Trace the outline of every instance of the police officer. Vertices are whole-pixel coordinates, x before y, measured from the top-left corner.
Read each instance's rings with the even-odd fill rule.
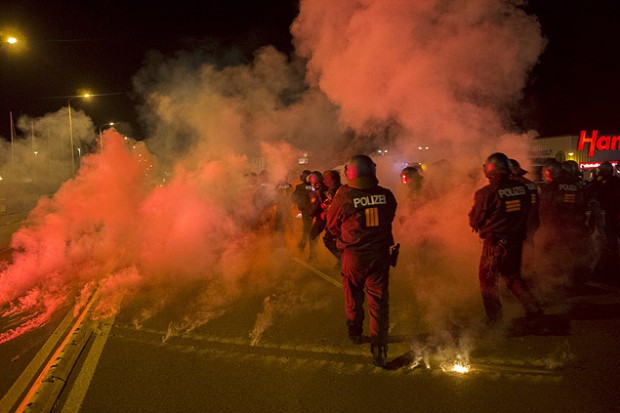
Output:
[[[531,197],[526,186],[520,182],[510,179],[510,168],[508,156],[498,152],[490,155],[483,166],[484,172],[490,183],[476,192],[473,207],[469,214],[470,227],[484,240],[482,254],[479,267],[479,278],[482,297],[488,324],[494,326],[501,322],[503,315],[498,286],[498,277],[502,276],[511,292],[518,298],[530,318],[542,315],[542,309],[533,296],[521,275],[522,244],[526,236],[528,214],[531,206]]]
[[[307,180],[307,179],[311,172],[310,170],[303,170],[299,177],[301,182],[296,185],[291,197],[301,214],[302,226],[302,234],[298,244],[298,248],[303,251],[308,241],[311,227],[312,225],[312,218],[310,215],[310,194],[311,188]]]
[[[525,185],[530,196],[531,204],[527,219],[526,229],[526,238],[523,245],[522,266],[522,274],[526,282],[530,283],[530,288],[535,288],[540,286],[532,284],[538,281],[536,273],[536,250],[534,242],[536,232],[540,225],[539,210],[540,189],[538,185],[524,176],[529,172],[522,168],[517,160],[513,159],[509,159],[509,164],[511,173],[510,177],[515,180]]]
[[[542,251],[552,263],[552,270],[561,276],[568,276],[566,287],[572,288],[577,286],[577,282],[581,281],[589,276],[587,268],[587,241],[586,212],[587,206],[583,186],[567,173],[562,167],[561,163],[555,160],[549,160],[543,167],[543,176],[546,182],[541,185],[540,204],[540,212],[542,236]]]
[[[337,246],[342,251],[342,268],[345,309],[349,337],[355,343],[361,343],[364,315],[364,289],[366,293],[370,318],[371,351],[375,366],[383,367],[386,363],[389,320],[389,302],[388,283],[390,260],[390,248],[393,244],[392,225],[397,205],[396,199],[391,191],[378,185],[375,163],[367,155],[355,155],[345,164],[345,174],[349,183],[340,188],[333,199],[328,215],[327,229],[337,238]]]
[[[606,281],[612,281],[616,283],[620,281],[617,274],[619,261],[618,250],[618,240],[620,236],[620,179],[612,174],[614,171],[613,166],[610,162],[604,162],[598,167],[596,178],[592,183],[590,192],[593,199],[597,202],[601,209],[602,214],[602,224],[604,236],[604,242],[601,256],[595,270],[597,277]]]
[[[309,236],[309,259],[312,260],[316,258],[316,253],[318,238],[325,228],[326,224],[325,209],[325,203],[327,199],[327,191],[328,189],[324,182],[324,178],[321,172],[317,171],[314,171],[307,177],[311,188],[310,197],[310,215],[312,219],[312,224]]]
[[[522,168],[517,160],[513,159],[509,159],[509,163],[511,175],[511,178],[525,185],[530,195],[531,204],[527,222],[527,235],[526,239],[531,240],[533,239],[534,233],[540,224],[539,209],[540,188],[536,183],[524,177],[529,172]]]
[[[323,206],[325,217],[329,214],[331,203],[337,191],[342,186],[340,174],[337,170],[328,170],[323,173],[324,182],[327,187],[326,196]],[[337,258],[337,269],[341,268],[340,258],[342,253],[338,250],[336,237],[328,231],[325,231],[323,238],[324,246]]]
[[[284,179],[279,181],[276,185],[275,212],[275,232],[284,232],[286,228],[290,228],[291,222],[291,217],[290,213],[292,200],[291,199],[291,194],[293,189],[291,184]]]
[[[409,200],[414,200],[420,193],[422,189],[423,183],[423,178],[420,174],[419,167],[415,166],[407,166],[401,171],[400,175],[401,183],[406,186],[407,192],[407,196]]]

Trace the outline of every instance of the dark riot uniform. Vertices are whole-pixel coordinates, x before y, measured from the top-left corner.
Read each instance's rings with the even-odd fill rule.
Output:
[[[586,212],[587,208],[583,186],[574,180],[564,175],[554,180],[541,185],[540,203],[541,237],[541,251],[553,265],[553,274],[565,277],[569,285],[575,285],[586,279],[588,275],[587,240]]]
[[[310,195],[311,187],[306,180],[307,175],[302,174],[300,177],[302,182],[296,185],[292,194],[291,197],[293,201],[297,206],[301,214],[302,226],[302,232],[300,240],[298,244],[299,249],[303,250],[308,242],[313,220],[310,214],[310,205],[311,207]],[[311,171],[307,171],[308,175]]]
[[[476,191],[474,205],[469,214],[470,225],[484,240],[483,249],[479,269],[479,278],[482,297],[488,322],[492,325],[502,320],[502,308],[498,286],[498,277],[502,276],[511,292],[519,299],[525,309],[527,315],[538,315],[542,312],[521,276],[521,263],[523,242],[526,236],[528,216],[531,206],[531,194],[525,185],[504,175],[497,175],[490,178],[490,184]]]
[[[565,238],[566,231],[570,232],[570,237],[582,241],[586,230],[585,222],[586,214],[586,204],[582,185],[564,178],[545,183],[541,186],[540,207],[541,223],[544,225],[564,234],[559,238]]]
[[[528,238],[532,237],[534,233],[540,225],[539,209],[540,199],[540,189],[536,183],[522,176],[515,179],[525,185],[530,195],[530,208],[527,220],[527,226],[526,224]]]
[[[326,221],[333,198],[342,184],[341,184],[338,172],[334,171],[326,171],[324,174],[327,183],[329,178],[329,183],[328,188],[325,194],[326,198],[323,202],[323,207]],[[325,231],[323,238],[324,246],[338,259],[338,265],[340,268],[340,261],[341,253],[337,246],[337,240],[335,236],[328,231]]]
[[[388,291],[389,261],[389,248],[393,244],[392,225],[397,205],[396,199],[390,190],[379,186],[376,183],[368,188],[354,188],[350,184],[341,186],[334,196],[327,217],[327,228],[337,239],[337,246],[342,252],[342,267],[345,308],[349,337],[361,336],[363,327],[364,314],[363,305],[365,288],[368,301],[368,307],[370,318],[370,334],[372,342],[383,346],[387,344],[389,324],[389,295]]]
[[[603,246],[599,260],[595,268],[595,276],[599,279],[616,283],[620,281],[618,277],[620,273],[618,266],[620,259],[618,255],[618,240],[620,237],[620,177],[600,175],[590,184],[589,193],[590,203],[598,205],[600,212],[600,230],[604,238]]]

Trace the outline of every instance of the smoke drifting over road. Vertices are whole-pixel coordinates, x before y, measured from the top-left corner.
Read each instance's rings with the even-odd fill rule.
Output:
[[[154,54],[134,81],[136,92],[145,98],[141,114],[149,135],[145,142],[128,145],[118,133],[106,132],[102,150],[84,159],[78,175],[51,197],[42,199],[14,240],[15,262],[0,275],[0,306],[7,313],[37,309],[41,315],[31,327],[45,322],[64,298],[98,286],[101,294],[98,311],[101,316],[115,313],[129,302],[140,303],[143,309],[134,321],[137,326],[191,289],[191,298],[173,331],[191,330],[216,317],[241,296],[267,290],[280,282],[277,275],[289,252],[257,223],[262,212],[252,197],[258,184],[245,174],[267,168],[273,185],[284,178],[293,184],[299,172],[298,158],[309,153],[312,169],[325,170],[344,163],[348,154],[385,147],[399,156],[377,159],[381,182],[395,191],[402,161],[427,161],[423,203],[409,203],[402,197],[394,232],[402,246],[401,261],[394,273],[407,280],[419,315],[393,313],[393,326],[422,318],[424,329],[441,330],[460,321],[456,315],[481,316],[476,274],[480,245],[467,226],[467,215],[475,189],[483,184],[480,166],[488,153],[500,149],[525,164],[528,139],[535,133],[511,134],[508,115],[544,45],[536,19],[508,1],[424,1],[382,0],[350,1],[303,0],[292,28],[297,56],[288,57],[269,46],[257,50],[251,64],[220,67],[187,52],[170,59]],[[274,302],[266,302],[263,316],[252,334],[256,341],[272,321]],[[287,313],[280,307],[300,300],[288,296],[278,302],[277,313]]]
[[[378,0],[337,2],[321,1],[301,1],[299,17],[292,26],[297,53],[308,59],[307,82],[318,87],[340,108],[340,122],[374,139],[373,132],[383,128],[403,161],[426,161],[429,165],[425,175],[425,186],[417,202],[410,203],[402,196],[395,230],[399,241],[403,244],[401,271],[407,272],[411,280],[411,290],[421,305],[422,317],[430,330],[437,331],[461,322],[458,315],[481,314],[477,278],[477,265],[481,245],[468,227],[467,214],[471,206],[475,189],[484,185],[480,166],[488,154],[500,150],[527,164],[527,143],[535,132],[520,135],[510,133],[509,109],[519,98],[529,73],[545,46],[536,17],[526,15],[515,1],[426,1]],[[379,163],[392,174],[392,180],[382,180],[392,185],[398,172]]]

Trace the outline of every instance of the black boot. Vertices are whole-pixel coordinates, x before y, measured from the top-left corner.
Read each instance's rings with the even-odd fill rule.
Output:
[[[385,366],[387,358],[387,345],[375,344],[371,344],[371,350],[373,357],[373,363],[375,366],[383,368]]]

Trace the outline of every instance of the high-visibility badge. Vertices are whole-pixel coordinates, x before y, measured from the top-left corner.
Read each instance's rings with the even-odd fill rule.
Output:
[[[379,226],[379,212],[378,208],[367,208],[366,210],[365,208],[366,227],[375,227]]]
[[[564,196],[564,203],[575,203],[575,194],[573,193],[565,193]]]
[[[521,201],[518,199],[514,200],[510,200],[506,201],[506,212],[513,212],[521,210]]]

